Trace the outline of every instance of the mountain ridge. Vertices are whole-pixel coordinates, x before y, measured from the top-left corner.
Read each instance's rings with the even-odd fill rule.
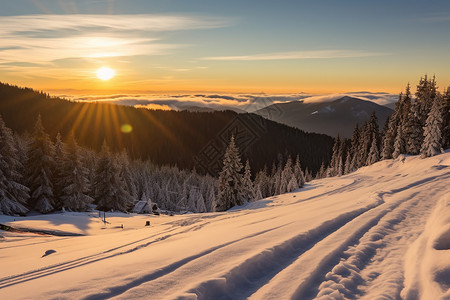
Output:
[[[356,124],[361,124],[368,120],[372,111],[376,112],[379,122],[379,127],[382,128],[386,119],[394,112],[390,108],[372,102],[349,96],[345,96],[330,102],[315,102],[293,101],[286,103],[280,103],[271,105],[253,112],[265,118],[271,120],[309,132],[313,132],[325,134],[332,136],[350,137]]]

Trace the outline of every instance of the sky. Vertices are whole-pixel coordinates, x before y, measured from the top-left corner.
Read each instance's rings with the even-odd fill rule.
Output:
[[[373,92],[399,93],[409,81],[414,85],[423,74],[436,75],[440,88],[450,85],[450,1],[383,0],[375,1],[347,0],[318,0],[314,1],[292,0],[238,0],[218,1],[204,0],[0,0],[0,81],[55,93],[74,94],[155,93],[193,93],[197,92],[222,93],[338,93],[366,91]],[[102,80],[95,75],[101,67],[111,68],[116,74],[111,80]]]

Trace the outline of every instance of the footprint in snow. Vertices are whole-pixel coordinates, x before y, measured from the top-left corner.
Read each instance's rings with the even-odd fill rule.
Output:
[[[56,253],[56,251],[51,249],[46,251],[45,251],[44,255],[40,258],[42,258],[51,254]]]

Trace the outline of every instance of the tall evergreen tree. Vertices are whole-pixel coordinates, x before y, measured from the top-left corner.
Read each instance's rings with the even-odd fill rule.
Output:
[[[399,98],[395,105],[395,108],[393,113],[389,119],[388,127],[383,137],[383,141],[382,158],[384,159],[388,159],[393,157],[394,148],[394,144],[397,137],[398,129],[399,124],[402,122],[403,115],[405,110],[404,109],[404,98],[403,93],[400,93]],[[409,83],[407,86],[407,94],[409,90]]]
[[[426,74],[425,76],[421,78],[418,85],[417,84],[416,98],[410,109],[408,116],[404,121],[403,126],[406,133],[405,140],[405,149],[408,154],[418,154],[421,150],[421,145],[423,144],[424,134],[424,129],[429,112],[434,101],[437,95],[437,90],[435,77],[429,80]]]
[[[399,133],[401,136],[405,148],[402,153],[414,154],[418,154],[423,140],[423,126],[421,121],[422,117],[421,114],[423,113],[421,104],[417,99],[410,107],[407,117],[402,120],[402,129]]]
[[[341,142],[339,135],[335,138],[335,144],[334,142],[332,156],[329,168],[329,175],[332,176],[337,176],[339,172],[339,165],[341,158],[342,150],[341,152],[342,147]]]
[[[437,85],[436,80],[434,75],[430,80],[426,75],[421,78],[417,86],[416,97],[416,113],[422,127],[424,127],[429,113],[436,97],[438,93],[437,92]]]
[[[287,188],[287,192],[291,192],[299,188],[297,180],[293,174],[292,175],[290,181],[288,183]]]
[[[367,165],[371,165],[375,163],[380,160],[379,156],[379,152],[376,139],[373,139],[368,158]]]
[[[247,160],[245,165],[243,178],[242,185],[242,193],[244,200],[248,202],[255,201],[255,196],[256,198],[254,185],[251,179],[251,171],[249,161]]]
[[[241,175],[242,165],[238,150],[235,144],[234,137],[233,135],[225,152],[222,171],[220,172],[219,179],[219,190],[216,204],[215,211],[225,211],[236,205],[243,205],[242,184],[242,173]]]
[[[54,192],[55,198],[55,208],[58,209],[62,208],[63,205],[61,201],[62,191],[66,184],[63,178],[65,177],[63,165],[66,164],[67,158],[66,146],[62,140],[61,134],[58,132],[55,143],[55,155],[54,159],[55,161],[53,173]]]
[[[202,194],[200,192],[197,199],[196,208],[196,212],[198,213],[202,213],[207,212],[207,210],[204,198]]]
[[[12,215],[16,214],[23,215],[27,213],[26,203],[29,197],[29,189],[21,183],[22,177],[20,172],[23,167],[20,161],[13,134],[11,130],[5,124],[1,116],[0,117],[0,212],[8,215]]]
[[[278,193],[278,194],[282,194],[287,192],[289,190],[287,189],[290,179],[291,181],[292,175],[293,177],[292,160],[290,156],[289,156],[287,160],[284,168],[281,174],[280,187]]]
[[[317,173],[315,178],[318,179],[324,178],[326,177],[326,173],[325,164],[322,162],[321,166],[318,172]]]
[[[347,153],[346,159],[344,165],[344,174],[348,174],[354,171],[352,166],[352,162],[350,161],[352,161],[350,153]]]
[[[404,141],[401,134],[401,124],[399,124],[397,128],[397,132],[395,141],[394,146],[394,151],[392,155],[394,159],[398,157],[400,154],[405,153],[405,146]]]
[[[443,94],[442,113],[443,118],[442,123],[442,139],[443,137],[442,144],[443,148],[446,149],[450,148],[450,85],[445,91]]]
[[[297,180],[297,186],[299,187],[303,187],[305,183],[305,177],[303,172],[301,168],[300,162],[299,155],[297,155],[294,167],[294,175]]]
[[[391,119],[393,118],[388,118],[386,121],[385,127],[383,131],[382,138],[382,151],[381,155],[382,159],[388,159],[392,158],[392,154],[394,150],[393,146],[395,141],[395,132],[394,128],[391,128]]]
[[[308,168],[306,168],[305,171],[305,182],[311,182],[309,181],[313,180],[312,173],[310,172]]]
[[[31,192],[30,207],[42,213],[47,213],[55,209],[55,200],[52,180],[53,178],[52,170],[54,170],[55,161],[54,160],[54,146],[48,135],[45,131],[41,120],[41,116],[39,115],[33,131],[31,144],[29,148],[27,165],[29,185]]]
[[[442,122],[441,107],[442,102],[440,97],[436,97],[427,118],[426,123],[424,130],[424,141],[421,148],[421,157],[423,158],[433,156],[439,153],[443,152],[441,141],[441,126]]]
[[[372,112],[372,113],[369,120],[367,121],[363,127],[363,132],[361,136],[361,140],[360,145],[362,148],[362,163],[363,165],[367,165],[369,157],[370,151],[374,139],[378,148],[379,134],[378,120],[375,112]]]
[[[125,184],[124,188],[125,188],[130,197],[133,204],[138,201],[137,189],[131,172],[130,165],[130,160],[127,152],[124,150],[118,158],[119,165],[120,169],[120,175],[123,180]]]
[[[88,171],[84,166],[82,161],[81,154],[78,144],[77,144],[74,136],[72,134],[67,147],[67,154],[63,161],[61,176],[62,187],[60,196],[62,207],[71,211],[86,211],[93,200],[88,194],[89,189],[88,182]]]
[[[129,208],[131,203],[129,194],[125,191],[123,179],[119,177],[120,171],[114,158],[111,154],[105,140],[103,144],[97,168],[95,182],[95,200],[97,204],[97,209],[105,211],[112,210],[125,211]]]

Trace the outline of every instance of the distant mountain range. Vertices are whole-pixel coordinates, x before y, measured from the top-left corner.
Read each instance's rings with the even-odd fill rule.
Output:
[[[331,102],[324,102],[306,103],[302,101],[294,101],[286,103],[274,104],[253,112],[265,118],[274,121],[309,132],[323,133],[332,136],[351,137],[354,128],[357,123],[361,125],[369,118],[371,114],[374,110],[378,118],[380,129],[383,127],[385,120],[394,112],[391,108],[368,101],[359,99],[354,97],[345,96]]]

